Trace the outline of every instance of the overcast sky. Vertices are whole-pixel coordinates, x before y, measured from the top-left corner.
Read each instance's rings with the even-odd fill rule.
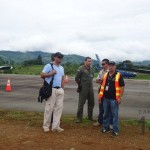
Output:
[[[40,50],[48,52],[54,52],[59,51],[65,54],[76,54],[84,56],[90,56],[95,59],[95,55],[97,52],[101,59],[106,58],[117,61],[118,60],[130,60],[135,61],[150,60],[150,0],[0,0],[0,50],[8,50],[31,51]]]

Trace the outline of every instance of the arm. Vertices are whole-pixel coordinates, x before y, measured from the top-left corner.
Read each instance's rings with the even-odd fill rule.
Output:
[[[105,73],[103,70],[104,69],[100,70],[100,71],[96,79],[96,83],[98,83],[102,84],[103,77]]]
[[[42,79],[49,77],[54,76],[52,75],[56,74],[56,70],[52,69],[52,66],[49,64],[47,64],[44,68],[41,74],[40,73],[41,78],[44,78]]]
[[[120,104],[122,100],[122,98],[124,91],[124,87],[125,86],[121,87],[120,92],[120,98],[118,100],[118,104]]]
[[[122,97],[124,93],[124,88],[125,84],[122,76],[120,78],[120,82],[119,83],[121,88],[120,89],[120,99],[118,100],[118,104],[120,104],[122,99]]]
[[[43,72],[40,74],[41,78],[45,78],[53,76],[55,73],[56,75],[56,71],[54,70],[50,71],[52,72],[46,73]]]
[[[81,76],[82,72],[79,66],[79,70],[78,68],[75,78],[76,83],[79,85],[81,81]]]
[[[62,79],[61,86],[64,90],[64,83],[65,77],[63,76]]]
[[[78,93],[81,92],[82,87],[81,84],[81,79],[82,71],[79,66],[79,70],[78,68],[75,78],[75,80],[78,85],[77,91]]]
[[[125,86],[121,87],[120,92],[120,97],[122,97],[124,93],[124,87]]]

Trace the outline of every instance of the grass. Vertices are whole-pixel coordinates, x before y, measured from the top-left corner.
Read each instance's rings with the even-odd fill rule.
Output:
[[[43,120],[43,113],[39,112],[30,112],[22,111],[10,110],[6,110],[0,109],[0,120],[6,120],[4,121],[9,120],[17,122],[15,123],[18,124],[16,123],[27,122],[25,123],[29,126],[38,126]]]
[[[37,126],[37,125],[42,123],[43,121],[43,112],[30,112],[26,111],[12,110],[8,110],[0,109],[0,120],[7,120],[11,121],[10,120],[18,122],[25,122],[30,126]],[[69,115],[65,115],[64,117],[63,115],[61,121],[65,123],[65,124],[69,124],[71,125],[75,124],[76,117],[74,116]],[[135,126],[139,125],[140,126],[139,120],[134,120],[130,119],[132,120],[121,120],[121,125],[131,125]],[[82,124],[79,125],[84,126],[91,124],[91,122],[86,118],[84,118]],[[150,127],[150,120],[146,121],[146,126],[149,127]]]
[[[10,110],[6,110],[0,109],[0,123],[5,122],[5,123],[7,122],[18,125],[23,124],[28,128],[29,127],[35,128],[40,127],[42,126],[43,120],[43,112],[30,112],[26,111]],[[141,132],[143,135],[143,130],[144,128],[145,132],[150,131],[150,120],[146,121],[143,128],[143,124],[138,121],[140,120],[134,120],[130,119],[132,120],[120,120],[120,126],[121,130],[131,127],[138,129],[140,133]],[[64,115],[66,116],[62,116],[61,121],[61,122],[65,124],[73,127],[74,128],[83,127],[83,128],[90,125],[91,126],[92,124],[93,123],[86,118],[83,118],[83,120],[81,124],[75,124],[76,118],[77,117],[69,115]]]
[[[30,126],[36,126],[37,124],[41,124],[43,121],[43,116],[44,116],[43,112],[30,112],[26,111],[10,110],[6,110],[0,109],[0,120],[10,120],[18,122],[24,122],[24,121]],[[71,125],[75,124],[76,118],[75,116],[67,115],[63,116],[62,115],[61,121],[65,123],[65,124],[69,124]],[[86,118],[84,118],[82,123],[81,125],[83,126],[91,124],[91,122]]]
[[[39,65],[29,66],[25,66],[18,65],[14,66],[15,67],[11,70],[8,70],[3,73],[7,73],[16,74],[31,75],[39,75],[41,72],[44,66],[45,65]]]
[[[150,74],[142,74],[138,73],[136,77],[133,79],[141,79],[150,80]]]
[[[45,65],[39,65],[27,66],[15,65],[17,66],[13,66],[15,67],[11,70],[4,71],[4,73],[18,74],[29,75],[39,75],[41,72],[44,66]],[[132,79],[139,79],[150,80],[150,76],[149,74],[145,74],[137,73],[137,76],[134,78]],[[99,72],[95,72],[94,77],[95,78],[97,77],[98,73]],[[69,75],[71,76],[75,76],[75,74],[73,75]]]

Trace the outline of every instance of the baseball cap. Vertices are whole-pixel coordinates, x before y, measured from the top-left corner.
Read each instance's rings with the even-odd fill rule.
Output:
[[[59,53],[61,52],[57,52],[53,54],[53,57],[56,57],[63,58],[63,54]]]
[[[115,67],[116,63],[113,61],[109,61],[109,65],[114,65]]]

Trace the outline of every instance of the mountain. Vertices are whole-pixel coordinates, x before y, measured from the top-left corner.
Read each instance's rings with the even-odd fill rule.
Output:
[[[39,51],[30,51],[22,52],[18,51],[0,50],[0,61],[2,57],[2,61],[3,60],[9,64],[15,63],[16,64],[21,64],[25,61],[31,60],[33,59],[37,59],[37,58],[40,54],[42,58],[42,60],[44,63],[44,64],[48,63],[51,59],[51,57],[52,53],[45,52]],[[78,55],[74,54],[70,55],[70,54],[68,55],[64,55],[63,64],[70,63],[76,64],[80,64],[84,62],[85,57]],[[135,65],[144,66],[150,66],[150,60],[143,60],[145,61],[141,61],[131,62]],[[97,60],[93,60],[93,64],[98,64]]]
[[[51,57],[52,53],[45,52],[39,51],[29,51],[25,52],[15,51],[10,51],[0,50],[0,56],[3,60],[9,64],[13,63],[13,62],[17,64],[21,64],[25,61],[31,60],[33,59],[37,59],[37,58],[40,54],[42,58],[42,60],[44,63],[44,64],[48,63],[51,59]],[[80,64],[84,62],[85,57],[78,55],[73,54],[71,55],[64,55],[63,62],[63,64],[70,63],[76,64]],[[93,60],[93,64],[97,64],[97,61],[95,60]]]

